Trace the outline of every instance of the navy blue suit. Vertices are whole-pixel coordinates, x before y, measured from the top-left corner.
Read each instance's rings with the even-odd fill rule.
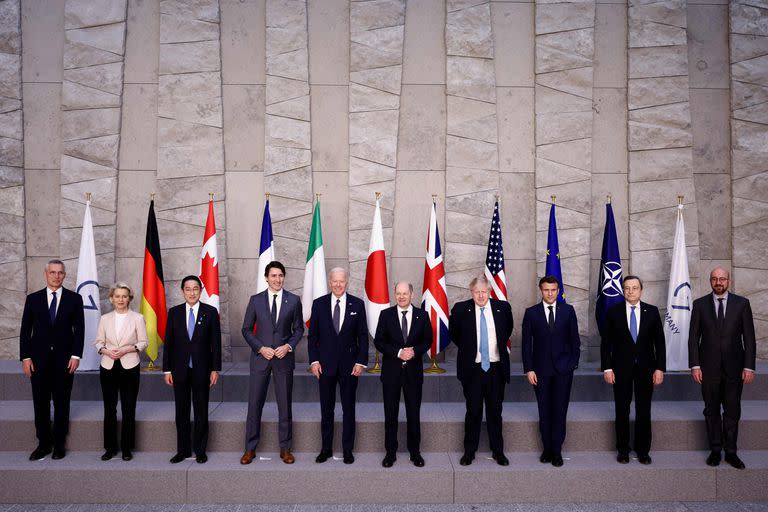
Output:
[[[319,361],[322,371],[319,382],[321,413],[322,449],[332,451],[333,439],[334,415],[337,383],[340,391],[343,415],[342,438],[342,447],[344,451],[352,451],[354,446],[355,432],[355,403],[358,378],[350,375],[355,364],[367,365],[368,356],[368,335],[365,308],[362,300],[347,293],[344,317],[339,334],[334,330],[331,308],[332,293],[321,297],[313,301],[308,336],[308,353],[310,363]]]
[[[524,372],[535,371],[537,378],[537,384],[534,388],[537,399],[539,414],[539,425],[544,452],[556,456],[560,455],[566,432],[566,420],[574,369],[577,368],[580,356],[580,340],[576,315],[572,306],[564,303],[556,303],[554,328],[550,328],[543,303],[539,303],[525,310],[522,329],[522,356]]]

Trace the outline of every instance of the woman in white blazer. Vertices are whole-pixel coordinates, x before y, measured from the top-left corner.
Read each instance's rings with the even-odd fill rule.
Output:
[[[100,459],[108,461],[118,453],[116,408],[119,394],[122,414],[121,443],[122,460],[131,461],[135,437],[135,411],[139,387],[140,371],[140,353],[148,346],[148,337],[144,317],[128,308],[134,296],[133,292],[127,284],[118,281],[109,291],[109,298],[114,307],[113,311],[102,316],[99,323],[97,336],[94,344],[101,358],[100,375],[104,406],[104,417],[103,432],[105,452]]]

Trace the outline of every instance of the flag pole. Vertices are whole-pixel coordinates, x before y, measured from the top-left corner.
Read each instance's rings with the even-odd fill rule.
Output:
[[[436,357],[430,357],[431,363],[430,367],[423,370],[423,373],[428,374],[441,374],[446,372],[446,370],[438,366],[437,362]],[[432,198],[433,204],[435,203],[437,198],[437,194],[432,194]]]
[[[609,204],[611,204],[612,200],[612,196],[611,194],[607,194],[606,198],[606,202]]]
[[[380,355],[378,350],[374,349],[375,353],[374,366],[366,371],[371,374],[380,374],[381,372]],[[381,192],[375,192],[375,200],[378,201],[381,195]]]
[[[162,367],[154,365],[154,361],[150,359],[150,360],[146,366],[141,368],[142,373],[143,372],[157,372],[162,371]],[[150,195],[151,202],[153,202],[155,198],[155,194],[153,191]]]

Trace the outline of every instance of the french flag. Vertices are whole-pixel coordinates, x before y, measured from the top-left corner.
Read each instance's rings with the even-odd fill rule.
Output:
[[[269,194],[267,194],[266,199],[261,229],[257,283],[257,293],[261,292],[267,289],[268,285],[264,276],[267,264],[275,260],[275,254],[273,234],[269,206]]]

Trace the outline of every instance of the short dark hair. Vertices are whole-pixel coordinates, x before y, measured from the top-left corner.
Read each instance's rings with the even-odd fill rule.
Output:
[[[539,280],[539,284],[538,285],[540,289],[544,283],[551,284],[556,284],[560,287],[560,284],[557,278],[551,275],[545,275]]]
[[[271,269],[274,268],[280,269],[285,277],[286,274],[286,270],[284,266],[281,262],[277,261],[271,261],[266,265],[264,275],[266,277],[268,276]]]
[[[180,288],[183,290],[186,282],[191,280],[196,281],[200,288],[202,289],[203,287],[202,283],[199,277],[195,275],[188,275],[181,280],[181,283]]]
[[[639,282],[641,291],[643,288],[643,282],[638,276],[630,274],[630,275],[625,276],[623,279],[622,287],[623,287],[623,283],[626,283],[626,281],[631,280],[636,280]]]

